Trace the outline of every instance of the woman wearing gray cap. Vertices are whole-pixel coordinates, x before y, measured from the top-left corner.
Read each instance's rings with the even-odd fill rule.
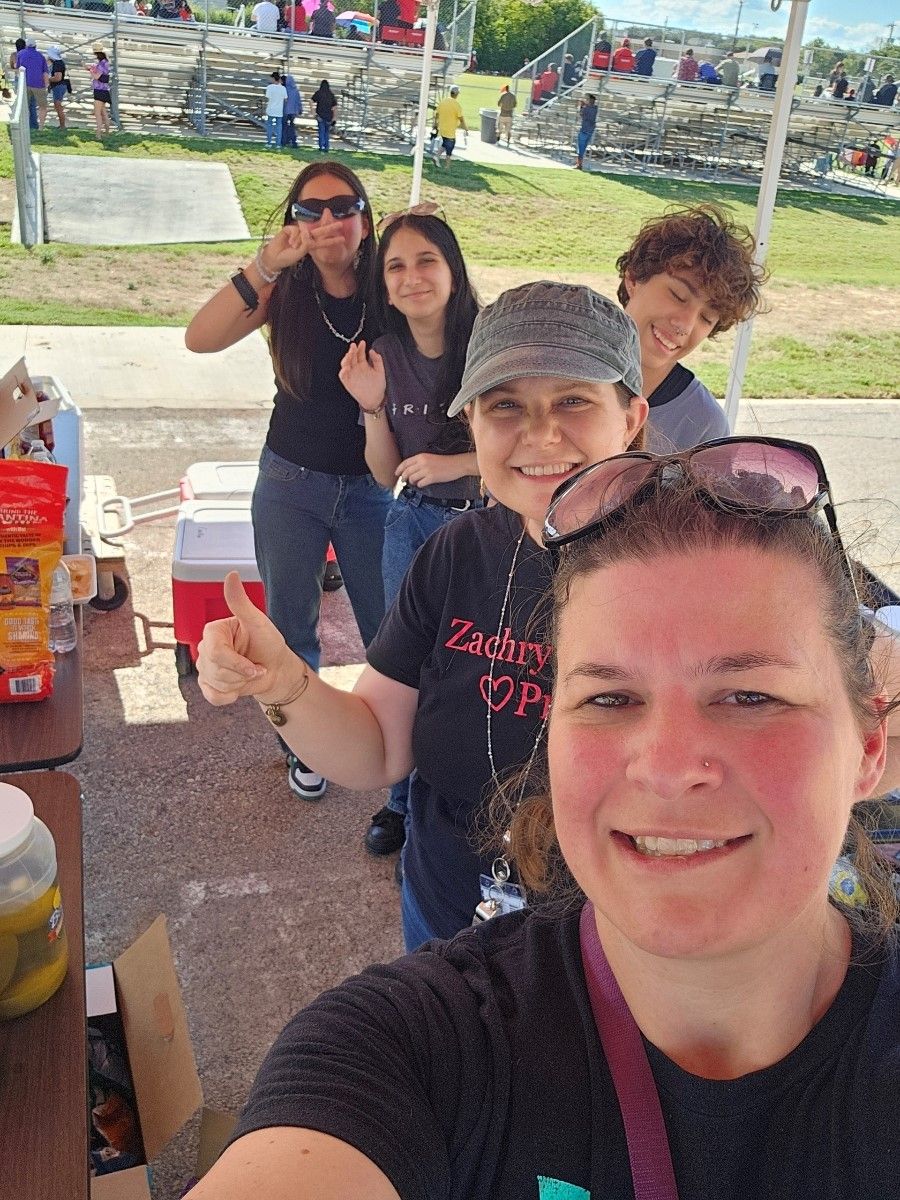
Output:
[[[477,853],[478,817],[497,780],[538,752],[549,707],[549,639],[534,614],[551,578],[548,557],[541,544],[541,522],[556,487],[584,466],[640,444],[648,404],[643,400],[637,332],[632,322],[616,304],[585,287],[539,282],[512,289],[480,313],[475,322],[460,390],[447,414],[467,413],[482,479],[497,505],[461,515],[430,538],[414,559],[398,597],[367,651],[368,664],[351,694],[322,683],[289,648],[272,624],[248,600],[236,575],[228,576],[225,595],[235,617],[207,625],[198,662],[201,688],[212,704],[229,704],[244,694],[256,697],[298,757],[345,787],[364,790],[388,786],[416,769],[409,792],[409,832],[403,855],[402,916],[405,942],[410,949],[433,936],[450,936],[472,922],[474,911],[491,898],[491,857]],[[522,903],[511,880],[503,896],[510,907]]]

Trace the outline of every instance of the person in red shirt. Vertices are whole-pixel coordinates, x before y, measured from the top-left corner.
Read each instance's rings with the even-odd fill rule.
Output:
[[[618,47],[613,55],[612,64],[613,71],[620,73],[634,73],[635,58],[630,46],[630,39],[624,37],[620,47]]]
[[[543,102],[542,85],[542,76],[536,76],[533,81],[531,91],[531,99],[532,107],[540,106]]]
[[[284,8],[284,23],[285,27],[295,33],[300,34],[307,32],[307,19],[305,10],[299,2],[295,4],[286,4]]]
[[[412,29],[418,14],[419,5],[417,0],[398,0],[399,13],[398,26]]]
[[[540,76],[541,94],[543,101],[548,101],[554,98],[557,94],[559,82],[559,74],[554,63],[551,62]]]

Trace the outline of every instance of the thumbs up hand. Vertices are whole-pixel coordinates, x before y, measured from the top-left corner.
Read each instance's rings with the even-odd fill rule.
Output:
[[[197,664],[201,692],[210,703],[218,706],[230,704],[242,696],[265,697],[267,701],[280,700],[295,690],[308,668],[287,646],[283,637],[268,617],[259,610],[248,597],[237,572],[229,572],[224,583],[225,600],[233,616],[206,624],[199,648]]]

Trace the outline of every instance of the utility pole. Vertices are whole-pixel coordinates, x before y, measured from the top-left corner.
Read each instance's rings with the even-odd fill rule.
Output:
[[[741,15],[743,6],[744,0],[738,0],[738,9],[734,35],[733,37],[732,52],[736,51],[737,47]]]

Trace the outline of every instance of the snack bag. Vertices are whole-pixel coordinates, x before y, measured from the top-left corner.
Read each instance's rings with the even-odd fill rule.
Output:
[[[49,648],[49,607],[52,575],[62,553],[67,467],[28,460],[0,460],[0,702],[42,700],[51,694],[54,658]]]

